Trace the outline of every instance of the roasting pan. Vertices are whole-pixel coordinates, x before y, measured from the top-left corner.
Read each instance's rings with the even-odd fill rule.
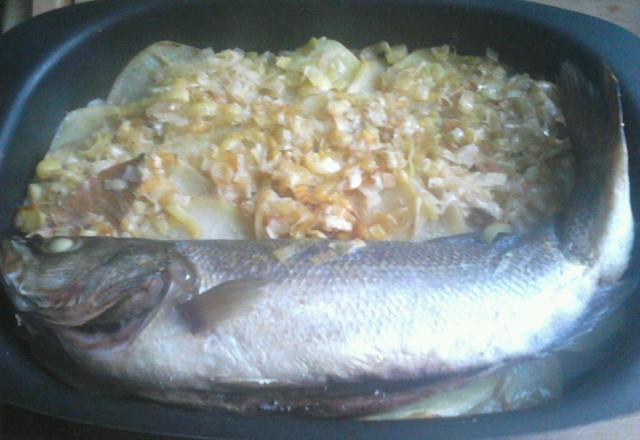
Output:
[[[303,45],[311,36],[328,36],[356,49],[381,40],[406,44],[411,48],[448,43],[464,54],[484,54],[487,45],[498,52],[502,61],[540,78],[555,79],[562,61],[572,60],[595,79],[600,61],[609,65],[621,82],[626,134],[629,147],[634,213],[639,218],[640,192],[636,191],[640,175],[640,39],[616,25],[586,15],[528,2],[484,0],[364,1],[237,1],[190,0],[112,1],[87,3],[47,13],[14,28],[0,38],[0,236],[10,235],[15,207],[24,199],[27,183],[47,149],[54,130],[67,112],[97,97],[105,98],[113,80],[134,54],[156,40],[170,40],[216,50],[235,47],[256,51],[290,49]],[[114,399],[72,389],[51,377],[37,364],[15,334],[15,320],[5,296],[0,294],[0,399],[31,410],[84,423],[159,434],[214,438],[293,438],[326,439],[363,438],[474,438],[539,432],[596,421],[640,410],[640,291],[626,305],[630,322],[609,346],[594,370],[567,386],[565,397],[535,408],[501,414],[434,420],[383,422],[297,419],[285,416],[245,417],[217,411],[205,412],[165,406],[139,400]],[[629,272],[638,274],[638,243]]]

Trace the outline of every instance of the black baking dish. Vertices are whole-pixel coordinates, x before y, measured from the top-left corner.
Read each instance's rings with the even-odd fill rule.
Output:
[[[555,8],[517,1],[467,0],[301,2],[280,0],[275,2],[186,0],[114,1],[85,4],[48,13],[15,28],[0,38],[0,230],[2,237],[10,234],[14,209],[23,199],[27,184],[39,159],[44,155],[56,126],[67,112],[107,93],[113,80],[131,56],[152,42],[166,39],[216,50],[231,47],[260,51],[300,47],[309,37],[325,35],[357,48],[382,40],[408,44],[411,48],[449,43],[462,53],[481,54],[490,45],[511,67],[553,80],[563,59],[574,61],[595,78],[599,59],[607,63],[621,81],[626,133],[630,151],[633,204],[637,217],[640,198],[635,188],[640,176],[640,39],[609,22]],[[452,419],[372,423],[342,420],[308,420],[283,417],[245,417],[219,412],[205,413],[132,400],[117,400],[72,389],[53,379],[38,366],[14,334],[15,322],[5,298],[0,299],[0,399],[25,408],[82,422],[125,429],[177,435],[235,438],[454,438],[483,437],[537,432],[591,422],[640,410],[640,366],[639,295],[634,295],[628,305],[630,322],[593,372],[570,386],[564,398],[533,409],[502,414]],[[637,251],[630,270],[635,273],[638,262]]]

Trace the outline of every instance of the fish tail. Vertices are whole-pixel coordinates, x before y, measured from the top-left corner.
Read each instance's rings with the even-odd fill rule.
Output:
[[[591,265],[608,260],[612,261],[603,270],[603,278],[616,279],[625,270],[633,239],[633,224],[630,204],[628,174],[628,160],[623,128],[621,99],[618,81],[608,68],[604,66],[598,87],[594,86],[575,65],[566,62],[561,68],[560,83],[561,103],[565,118],[567,130],[574,152],[576,176],[575,187],[559,226],[559,232],[565,256],[571,260]]]

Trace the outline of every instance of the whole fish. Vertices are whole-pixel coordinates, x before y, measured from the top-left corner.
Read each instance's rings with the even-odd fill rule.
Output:
[[[618,281],[627,267],[633,241],[627,158],[617,81],[607,69],[597,89],[575,68],[565,63],[560,76],[561,101],[575,155],[577,184],[565,210],[546,225],[524,235],[501,235],[490,244],[471,234],[422,242],[304,241],[280,240],[226,241],[162,241],[103,238],[15,238],[3,241],[1,266],[6,289],[24,325],[49,366],[74,383],[89,381],[161,401],[242,411],[290,411],[322,416],[354,416],[383,410],[460,382],[495,365],[534,356],[557,347],[588,328],[628,287]]]

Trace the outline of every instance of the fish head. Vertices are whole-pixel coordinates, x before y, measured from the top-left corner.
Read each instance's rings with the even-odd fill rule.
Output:
[[[173,286],[189,287],[193,280],[193,271],[188,262],[159,242],[108,238],[75,238],[63,237],[47,238],[37,237],[29,238],[15,237],[1,242],[0,267],[8,295],[18,310],[18,314],[29,330],[54,334],[62,341],[84,349],[117,347],[130,342],[150,321]]]

